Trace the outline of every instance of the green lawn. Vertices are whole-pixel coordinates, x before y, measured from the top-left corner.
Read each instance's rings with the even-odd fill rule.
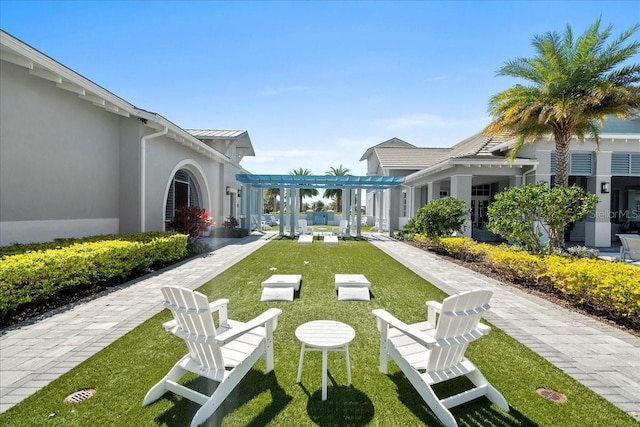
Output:
[[[410,426],[439,425],[437,420],[393,362],[389,364],[389,376],[378,371],[379,336],[371,310],[382,307],[408,323],[424,320],[426,300],[442,300],[446,295],[368,243],[354,240],[342,241],[336,246],[327,246],[318,241],[311,245],[299,245],[292,240],[282,239],[271,242],[199,289],[211,299],[229,298],[229,317],[246,321],[272,306],[283,309],[275,335],[275,370],[265,376],[263,361],[259,362],[214,417],[211,425],[240,426]],[[160,324],[170,318],[170,312],[164,310],[90,359],[0,416],[2,426],[169,426],[188,425],[197,407],[171,393],[146,408],[141,405],[144,395],[187,350],[182,340],[165,333]],[[455,408],[453,413],[461,426],[638,426],[636,421],[494,327],[490,334],[471,345],[467,354],[511,404],[511,413],[505,413],[483,398]],[[295,383],[300,346],[294,335],[296,326],[313,319],[334,319],[351,325],[356,331],[356,337],[350,345],[353,385],[347,386],[343,353],[329,353],[329,400],[321,402],[321,353],[306,353],[302,384]],[[292,302],[259,302],[262,281],[272,274],[275,266],[277,274],[303,274],[300,295]],[[362,273],[372,282],[372,301],[337,301],[333,283],[334,273]],[[83,388],[95,388],[98,394],[83,402],[71,405],[62,403],[67,394]],[[542,398],[534,392],[538,387],[548,387],[565,394],[569,401],[558,405]],[[438,388],[441,393],[451,393],[462,381]],[[193,377],[189,382],[203,388],[211,385]]]

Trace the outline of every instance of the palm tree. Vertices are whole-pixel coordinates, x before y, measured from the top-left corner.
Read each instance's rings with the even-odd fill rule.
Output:
[[[263,196],[266,202],[268,203],[272,203],[272,211],[274,212],[279,210],[278,207],[278,200],[280,192],[280,188],[269,188],[263,190]]]
[[[318,196],[319,193],[317,189],[299,189],[299,209],[302,209],[303,205],[303,199],[307,197],[313,197]],[[295,175],[308,176],[313,175],[310,170],[299,168],[293,170],[288,173],[291,175]]]
[[[569,153],[569,142],[572,136],[576,136],[579,143],[584,142],[585,135],[590,134],[598,145],[599,139],[599,128],[608,115],[615,115],[621,118],[627,117],[640,106],[640,87],[634,84],[640,81],[640,64],[620,65],[637,53],[640,46],[638,40],[624,45],[640,26],[636,25],[607,44],[612,29],[611,25],[600,32],[600,18],[584,33],[575,40],[570,25],[563,34],[553,32],[534,36],[532,43],[538,56],[531,58],[520,58],[509,61],[498,71],[496,75],[522,78],[532,83],[528,85],[516,85],[493,96],[489,102],[489,111],[494,120],[485,128],[484,133],[491,136],[506,134],[516,138],[516,142],[509,154],[509,159],[513,160],[522,146],[550,134],[554,137],[556,151],[556,171],[555,184],[566,187],[568,183]]]
[[[341,212],[342,206],[342,189],[326,189],[323,193],[323,198],[331,199],[335,199],[336,209],[339,212]],[[351,176],[349,168],[344,168],[341,164],[338,168],[330,167],[329,171],[325,173],[325,175],[334,176]]]

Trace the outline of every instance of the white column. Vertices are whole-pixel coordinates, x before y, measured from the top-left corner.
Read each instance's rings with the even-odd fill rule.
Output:
[[[385,205],[384,200],[384,194],[383,190],[379,190],[377,193],[378,202],[377,205],[377,211],[378,223],[377,227],[379,232],[383,231],[384,213],[384,209]]]
[[[427,186],[427,202],[429,202],[435,199],[440,198],[440,182],[429,182]]]
[[[362,188],[358,187],[356,191],[357,191],[357,203],[356,222],[357,226],[356,230],[356,234],[359,238],[361,235],[362,213]]]
[[[348,230],[350,233],[351,225],[351,204],[352,188],[348,185],[343,192],[343,219],[348,220]]]
[[[250,184],[244,184],[241,189],[240,201],[241,205],[241,227],[250,231],[251,229],[251,225],[252,203],[252,188]]]
[[[289,214],[290,218],[289,222],[290,228],[290,234],[291,236],[295,235],[296,227],[297,227],[296,220],[296,216],[298,209],[297,203],[298,199],[297,189],[291,188],[289,191],[289,210],[290,210]]]
[[[408,210],[408,217],[415,217],[416,212],[422,206],[421,199],[421,192],[420,194],[421,188],[419,187],[409,187],[410,194],[410,204]]]
[[[471,206],[472,175],[455,175],[451,177],[451,196],[466,201],[467,206]],[[471,237],[472,231],[472,226],[470,217],[470,213],[466,216],[463,234],[465,236]]]
[[[596,205],[595,212],[586,218],[585,225],[585,245],[593,247],[611,247],[611,217],[610,219],[611,193],[601,193],[603,183],[607,183],[609,191],[611,191],[611,162],[612,152],[608,151],[607,152],[599,151],[596,161],[596,169],[595,176],[589,179],[589,191],[595,194],[600,198],[600,202]]]
[[[279,235],[282,236],[284,235],[285,219],[284,213],[285,205],[285,191],[286,191],[284,186],[283,184],[280,188],[279,195]]]

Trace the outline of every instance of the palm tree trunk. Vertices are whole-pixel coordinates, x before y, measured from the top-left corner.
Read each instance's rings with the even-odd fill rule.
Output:
[[[568,187],[569,159],[569,141],[572,133],[562,130],[558,130],[554,132],[556,151],[556,161],[555,186]]]

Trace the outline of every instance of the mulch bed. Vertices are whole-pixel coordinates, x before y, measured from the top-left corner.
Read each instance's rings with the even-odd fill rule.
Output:
[[[634,317],[621,317],[608,307],[604,305],[586,304],[581,303],[574,297],[563,294],[557,290],[550,287],[542,287],[538,286],[534,287],[526,283],[520,283],[515,280],[506,280],[505,276],[499,272],[494,271],[488,264],[481,261],[469,261],[457,259],[442,251],[423,243],[406,241],[405,243],[426,251],[433,253],[459,265],[492,278],[504,284],[515,287],[523,291],[547,300],[567,309],[577,312],[590,317],[634,335],[640,337],[640,318]]]

